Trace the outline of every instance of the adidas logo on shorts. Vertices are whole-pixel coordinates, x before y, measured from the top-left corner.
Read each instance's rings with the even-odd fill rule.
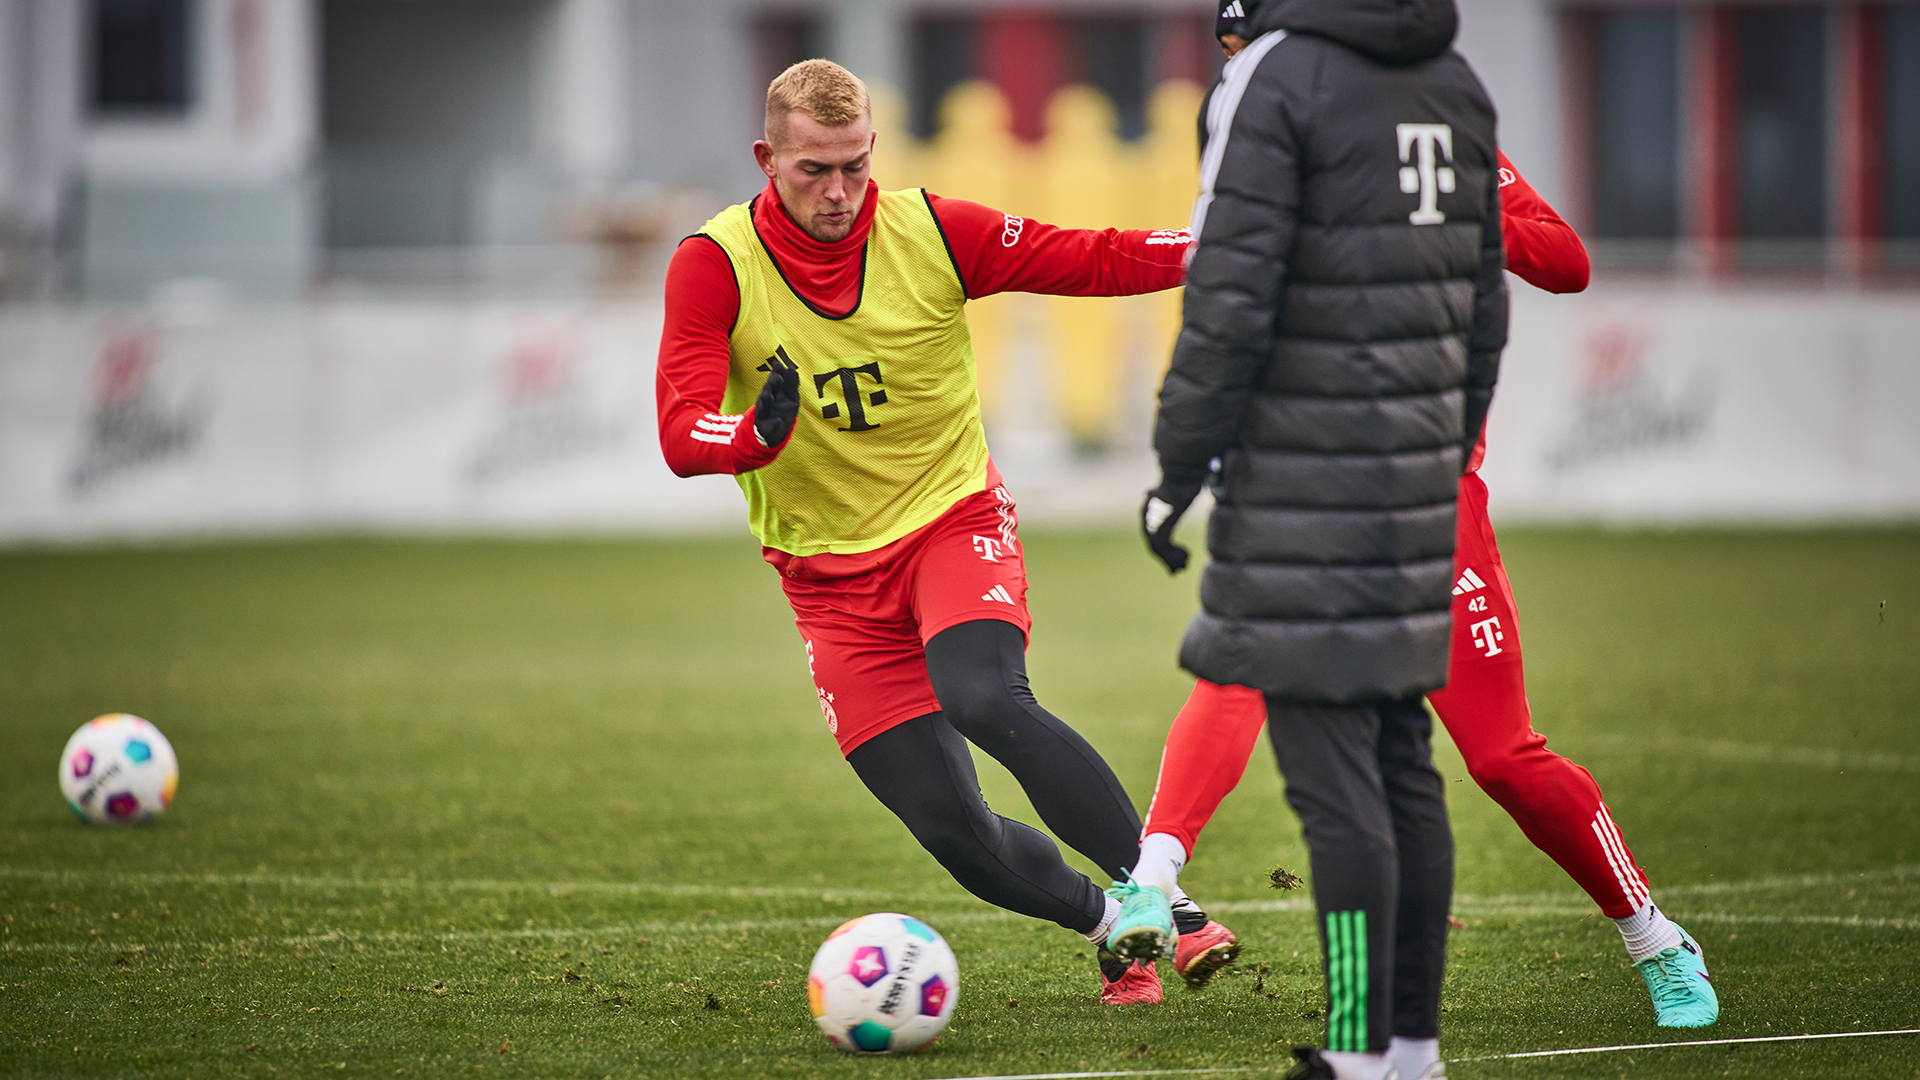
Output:
[[[1456,582],[1452,590],[1452,595],[1459,596],[1478,590],[1485,587],[1485,583],[1470,567],[1465,569]]]
[[[982,600],[1002,602],[1013,606],[1014,601],[1003,585],[996,585],[982,596]]]

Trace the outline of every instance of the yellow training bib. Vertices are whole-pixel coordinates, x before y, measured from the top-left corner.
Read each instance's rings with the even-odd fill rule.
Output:
[[[983,433],[963,286],[925,193],[916,190],[881,193],[866,245],[858,305],[845,317],[831,318],[813,310],[789,286],[754,230],[751,203],[729,207],[706,224],[701,233],[717,242],[730,259],[740,293],[740,310],[730,340],[731,367],[722,412],[743,413],[752,406],[773,363],[791,362],[800,374],[801,405],[792,439],[771,465],[736,476],[748,503],[750,527],[765,545],[797,556],[871,551],[925,526],[961,499],[985,488],[988,453]]]

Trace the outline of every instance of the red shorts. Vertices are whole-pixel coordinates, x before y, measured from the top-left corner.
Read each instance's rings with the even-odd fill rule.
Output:
[[[987,619],[1013,623],[1027,633],[1032,623],[1026,604],[1027,583],[1013,500],[1004,485],[999,484],[960,501],[935,521],[875,553],[877,561],[834,555],[807,559],[768,557],[782,569],[782,585],[796,617],[826,725],[845,754],[894,725],[941,710],[926,668],[925,643],[944,630],[964,622]]]
[[[1512,668],[1517,689],[1521,659],[1516,605],[1488,515],[1488,489],[1477,473],[1468,471],[1460,480],[1456,540],[1455,575],[1448,687],[1457,687],[1485,670]]]

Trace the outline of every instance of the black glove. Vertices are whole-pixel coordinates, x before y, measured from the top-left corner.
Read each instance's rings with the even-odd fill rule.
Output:
[[[754,408],[754,428],[761,443],[770,448],[778,447],[785,441],[794,426],[800,402],[798,366],[786,358],[783,349],[760,368],[769,372]]]
[[[1148,493],[1141,511],[1141,527],[1150,551],[1167,566],[1170,573],[1179,573],[1189,562],[1188,550],[1171,542],[1176,525],[1204,486],[1201,481],[1175,482],[1163,478],[1162,484]]]

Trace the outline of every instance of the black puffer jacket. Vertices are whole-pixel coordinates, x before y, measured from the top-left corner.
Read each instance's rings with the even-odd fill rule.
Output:
[[[1194,482],[1220,458],[1202,603],[1181,647],[1181,665],[1210,681],[1249,685],[1292,700],[1341,703],[1422,693],[1446,682],[1457,480],[1486,414],[1508,325],[1499,222],[1494,110],[1476,75],[1450,47],[1457,21],[1452,0],[1267,0],[1252,19],[1259,38],[1229,64],[1209,100],[1197,247],[1188,276],[1184,323],[1161,394],[1155,444],[1169,482]]]

